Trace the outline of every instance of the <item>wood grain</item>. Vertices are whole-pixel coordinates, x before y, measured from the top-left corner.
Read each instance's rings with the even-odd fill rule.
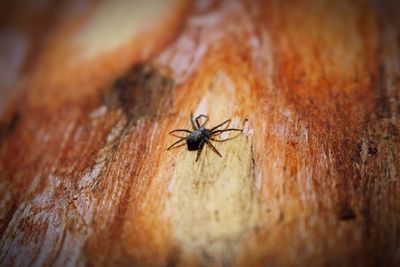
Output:
[[[190,3],[177,0],[165,5],[144,8],[145,15],[126,23],[139,23],[120,31],[113,23],[116,12],[102,2],[89,2],[79,9],[73,3],[60,5],[56,15],[49,18],[39,12],[40,19],[58,21],[50,30],[43,27],[37,55],[30,53],[24,72],[15,72],[18,92],[5,109],[0,127],[0,260],[1,266],[73,266],[78,265],[115,266],[398,266],[400,262],[399,114],[400,110],[400,7],[395,1],[199,1]],[[189,113],[210,115],[209,127],[232,117],[231,126],[244,127],[244,133],[233,140],[216,144],[222,159],[206,147],[196,164],[196,153],[182,147],[169,151],[165,150],[175,139],[167,133],[176,128],[190,128]],[[106,35],[117,40],[109,45],[95,46],[100,25],[116,28]],[[19,14],[4,18],[3,28],[14,30]],[[21,25],[27,33],[34,26]]]

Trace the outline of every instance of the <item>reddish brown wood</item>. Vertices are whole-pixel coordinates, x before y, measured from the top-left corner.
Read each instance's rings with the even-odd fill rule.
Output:
[[[94,16],[100,3],[92,3],[72,14],[72,4],[60,6],[56,16],[43,18],[57,21],[51,30],[43,28],[40,36],[45,37],[36,55],[29,52],[25,71],[17,73],[14,88],[23,88],[9,103],[3,115],[0,130],[0,260],[2,266],[52,265],[227,266],[398,266],[400,262],[399,156],[400,70],[399,61],[400,9],[397,2],[337,1],[199,1],[191,3],[176,1],[152,25],[130,39],[122,41],[119,47],[85,58],[84,48],[75,45],[75,37]],[[189,112],[210,114],[210,126],[233,117],[233,125],[245,127],[244,135],[216,146],[223,156],[219,158],[206,148],[199,162],[195,163],[195,153],[182,148],[170,151],[165,148],[175,140],[167,134],[171,129],[189,127]],[[18,12],[3,21],[19,21]],[[1,24],[3,28],[16,30],[11,22]],[[28,35],[31,28],[25,25]]]

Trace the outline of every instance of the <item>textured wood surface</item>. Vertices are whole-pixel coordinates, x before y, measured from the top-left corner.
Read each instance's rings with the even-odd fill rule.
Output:
[[[21,6],[10,2],[1,6],[1,38],[8,41],[8,50],[2,50],[1,70],[7,69],[0,85],[4,103],[0,134],[0,258],[1,266],[268,266],[400,266],[400,147],[399,124],[400,102],[400,8],[396,1],[192,1],[155,2],[135,1],[88,2],[74,1],[62,4],[29,5],[23,0]],[[232,126],[244,127],[244,133],[234,140],[215,144],[222,155],[222,159],[206,147],[196,164],[196,154],[183,147],[170,151],[165,148],[175,140],[168,132],[176,128],[190,128],[189,113],[208,114],[210,127],[232,117]]]

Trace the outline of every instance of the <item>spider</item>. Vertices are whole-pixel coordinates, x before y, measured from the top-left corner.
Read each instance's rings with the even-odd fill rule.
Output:
[[[168,150],[179,147],[185,144],[178,144],[185,140],[189,151],[193,151],[197,150],[197,154],[196,161],[197,162],[204,146],[206,143],[218,156],[222,157],[218,150],[212,145],[211,141],[222,142],[232,139],[237,137],[238,135],[233,137],[222,140],[215,139],[214,136],[218,135],[224,132],[233,131],[238,131],[243,132],[243,129],[227,128],[232,119],[229,119],[218,125],[210,129],[205,128],[205,124],[208,122],[209,118],[208,116],[202,114],[197,116],[194,121],[192,111],[190,114],[190,120],[192,125],[193,131],[186,129],[176,129],[168,133],[180,139],[174,143],[166,149]],[[184,132],[190,134],[184,137],[183,137],[173,133],[178,132]],[[206,119],[203,124],[200,124],[199,119],[202,117]],[[227,125],[225,129],[217,129],[221,127],[226,124]]]

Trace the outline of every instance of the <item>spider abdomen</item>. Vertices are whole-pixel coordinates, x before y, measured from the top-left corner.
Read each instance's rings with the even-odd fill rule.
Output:
[[[204,141],[204,140],[206,137],[206,136],[205,132],[201,129],[194,131],[186,137],[186,141],[189,152],[190,151],[198,150]]]

